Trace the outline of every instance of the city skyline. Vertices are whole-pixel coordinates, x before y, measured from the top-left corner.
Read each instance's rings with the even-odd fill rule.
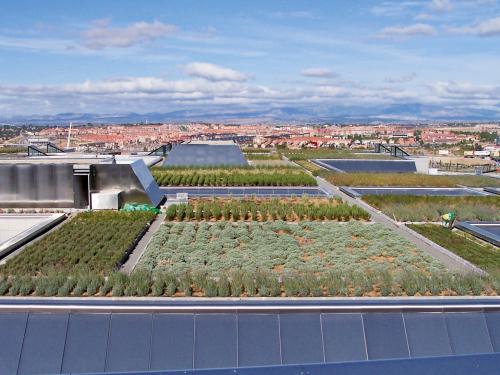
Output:
[[[500,116],[500,76],[496,72],[500,63],[498,44],[500,36],[500,4],[493,0],[456,0],[384,1],[358,2],[326,1],[266,2],[238,3],[226,1],[150,1],[147,7],[131,1],[87,2],[83,4],[52,1],[40,9],[33,0],[3,3],[0,33],[0,118],[30,115],[52,115],[64,112],[104,114],[184,111],[195,116],[218,113],[246,114],[250,117],[285,109],[286,118],[332,118],[360,113],[364,118],[413,120],[444,118],[476,118],[498,120]]]

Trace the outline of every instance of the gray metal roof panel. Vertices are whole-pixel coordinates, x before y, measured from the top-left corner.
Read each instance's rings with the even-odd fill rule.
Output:
[[[236,367],[238,362],[237,357],[237,323],[235,314],[197,314],[195,317],[195,334],[194,357],[194,366],[197,368],[211,368]]]
[[[364,328],[361,314],[357,313],[336,314],[331,313],[322,315],[322,323],[326,362],[352,361],[367,360],[367,353],[364,337]]]
[[[281,365],[279,325],[279,319],[277,314],[240,314],[238,317],[238,364],[240,367],[245,366],[253,366],[276,365]]]
[[[78,373],[78,371],[103,368],[103,356],[107,365],[104,371],[188,370],[194,368],[238,368],[259,366],[350,361],[370,362],[378,358],[386,360],[403,357],[438,356],[453,354],[499,351],[500,312],[498,300],[488,299],[434,299],[430,301],[419,299],[405,299],[405,311],[415,306],[420,311],[436,305],[433,312],[401,312],[400,300],[365,300],[367,310],[355,311],[356,300],[321,301],[280,300],[277,304],[284,307],[312,309],[315,313],[296,310],[287,312],[272,308],[273,301],[252,300],[235,302],[231,300],[196,301],[170,300],[86,300],[81,313],[61,313],[45,313],[33,312],[33,301],[13,300],[10,309],[29,303],[30,313],[0,313],[0,338],[8,337],[8,348],[1,339],[0,346],[9,354],[9,361],[0,364],[9,370],[17,367],[20,374],[52,373]],[[133,313],[115,312],[102,313],[109,306],[140,307],[140,312]],[[202,312],[190,307],[203,304],[223,309],[225,313]],[[464,302],[468,307],[460,313],[443,312],[450,303],[455,311]],[[181,306],[183,312],[157,312],[163,307],[170,307]],[[57,304],[58,299],[39,302],[44,311],[50,310],[47,304]],[[370,312],[372,308],[384,308],[395,308],[399,312]],[[270,306],[262,312],[245,310],[263,305]],[[71,299],[71,309],[77,311],[80,299]],[[492,312],[480,312],[481,306],[487,306]],[[334,311],[343,307],[356,312]],[[94,307],[101,312],[89,313]],[[109,332],[106,324],[109,316]]]
[[[458,312],[456,313],[446,313],[445,315],[451,344],[453,353],[458,355],[465,354],[488,353],[494,352],[489,334],[484,313],[478,312],[463,313]]]
[[[313,162],[328,169],[339,172],[354,172],[395,173],[412,173],[417,171],[416,168],[415,162],[411,160],[384,160],[362,159],[315,159]]]
[[[110,318],[110,314],[71,314],[69,318],[62,369],[62,372],[96,372],[105,370],[106,352],[108,338]]]
[[[214,145],[192,144],[174,145],[163,165],[164,166],[214,166],[223,165],[244,166],[249,165],[238,145]]]
[[[410,353],[412,357],[421,357],[440,356],[451,355],[452,352],[445,319],[442,313],[405,313],[404,318],[405,326],[407,334]]]
[[[61,369],[65,343],[68,320],[68,314],[29,314],[26,330],[24,336],[23,346],[17,374],[20,375],[45,374],[51,374],[60,373]]]
[[[152,314],[112,314],[111,318],[106,366],[106,372],[119,371],[126,371],[149,370],[150,355],[152,320]]]
[[[282,352],[282,358],[283,364],[314,363],[324,362],[323,342],[321,331],[322,331],[320,318],[320,314],[303,314],[289,313],[280,315],[280,332]]]
[[[153,321],[151,359],[150,370],[175,369],[186,369],[193,368],[194,327],[194,314],[153,314]]]
[[[4,314],[0,314],[0,374],[16,374],[21,353],[28,315],[27,313],[6,313]]]
[[[363,320],[364,324],[367,350],[369,359],[405,358],[409,357],[408,345],[403,318],[401,313],[374,313],[372,314],[363,314]]]

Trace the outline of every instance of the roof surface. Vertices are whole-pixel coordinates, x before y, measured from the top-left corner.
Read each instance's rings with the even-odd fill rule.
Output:
[[[267,304],[256,301],[233,304],[229,302],[181,303],[157,303],[144,300],[120,305],[117,301],[91,302],[67,302],[52,303],[50,299],[33,311],[30,301],[18,301],[3,309],[11,312],[0,312],[0,374],[78,373],[239,368],[271,366],[342,363],[347,361],[364,362],[384,360],[500,353],[500,313],[498,300],[488,300],[486,306],[474,303],[467,306],[454,300],[443,306],[437,301],[433,306],[415,303],[401,303],[355,305],[355,301],[337,304],[329,303],[314,304],[289,301],[283,304]]]
[[[328,169],[340,172],[369,172],[384,173],[382,172],[391,173],[409,173],[416,172],[416,166],[414,161],[410,160],[385,160],[363,159],[315,159],[314,162]]]

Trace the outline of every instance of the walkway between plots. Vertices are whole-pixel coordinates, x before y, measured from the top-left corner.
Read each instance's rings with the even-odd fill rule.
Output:
[[[404,238],[411,242],[418,248],[424,251],[443,263],[450,271],[457,271],[465,273],[475,272],[480,273],[485,273],[475,266],[446,249],[436,244],[417,233],[411,230],[404,225],[399,225],[387,216],[369,205],[360,199],[353,198],[339,190],[338,188],[320,177],[316,177],[319,187],[330,194],[339,196],[345,201],[351,204],[356,204],[369,212],[373,221],[382,224]]]
[[[150,241],[165,219],[165,214],[162,213],[157,216],[150,226],[149,230],[144,235],[130,255],[128,261],[121,267],[120,271],[129,275],[134,269],[145,250]]]

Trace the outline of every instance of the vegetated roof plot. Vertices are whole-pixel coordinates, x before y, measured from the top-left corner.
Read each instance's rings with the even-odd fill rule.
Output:
[[[191,200],[189,204],[173,204],[168,207],[166,213],[166,220],[174,220],[181,221],[185,220],[206,221],[269,221],[280,219],[286,221],[317,220],[330,220],[347,221],[351,219],[361,220],[367,220],[371,217],[366,211],[356,205],[349,206],[339,198],[335,199],[300,197],[302,198],[244,199],[199,199]]]
[[[410,224],[409,227],[433,241],[486,271],[498,275],[500,272],[500,252],[497,247],[476,241],[466,236],[458,230],[452,232],[448,229],[435,224]]]
[[[269,166],[235,167],[221,167],[208,168],[200,167],[181,167],[169,168],[155,167],[151,169],[152,174],[159,186],[195,186],[218,187],[241,186],[317,186],[316,179],[299,167]]]
[[[436,222],[441,220],[441,215],[450,212],[455,212],[458,220],[467,220],[496,221],[500,220],[500,197],[496,196],[419,196],[408,196],[404,195],[400,196],[382,195],[366,195],[361,198],[372,206],[380,210],[387,215],[399,221],[407,221],[418,222],[427,221]]]
[[[409,173],[364,173],[360,172],[352,173],[335,173],[326,171],[320,174],[331,183],[338,186],[375,187],[442,187],[453,188],[461,186],[475,187],[500,186],[500,179],[497,179],[485,176],[463,175],[432,175]]]
[[[127,251],[139,234],[154,217],[153,213],[139,212],[85,212],[79,214],[65,223],[58,229],[50,233],[25,249],[19,254],[8,260],[5,265],[0,266],[0,274],[22,276],[27,275],[36,276],[52,274],[70,274],[90,272],[96,274],[109,274],[117,264],[122,261]]]
[[[252,273],[259,271],[268,271],[276,274],[299,273],[319,274],[331,270],[346,272],[354,271],[359,272],[406,269],[421,272],[443,271],[444,267],[437,261],[418,250],[411,244],[379,224],[364,224],[355,222],[341,223],[325,223],[303,222],[296,224],[278,221],[267,223],[242,223],[238,224],[225,222],[211,224],[207,223],[166,223],[157,232],[139,262],[137,268],[156,271],[168,271],[178,273],[199,272],[215,276],[235,270]]]
[[[343,172],[362,172],[385,173],[407,173],[416,172],[415,162],[410,160],[372,160],[368,159],[364,160],[360,159],[315,159],[312,161],[332,171]]]
[[[225,165],[242,166],[248,165],[248,164],[238,145],[217,145],[195,144],[181,144],[179,145],[174,145],[163,165],[166,166],[221,166]]]
[[[380,187],[376,188],[360,187],[342,187],[339,189],[352,196],[375,195],[398,195],[421,196],[484,196],[488,194],[481,191],[465,188],[409,188],[411,187],[403,188],[384,188]]]
[[[288,197],[293,195],[300,196],[306,195],[309,196],[325,196],[326,194],[323,190],[313,187],[300,187],[290,188],[282,187],[278,188],[266,187],[242,188],[234,188],[230,187],[226,188],[222,187],[217,188],[207,187],[163,187],[159,189],[166,195],[175,195],[178,193],[188,193],[189,196],[206,197],[238,196],[250,197],[253,196],[271,196]]]

